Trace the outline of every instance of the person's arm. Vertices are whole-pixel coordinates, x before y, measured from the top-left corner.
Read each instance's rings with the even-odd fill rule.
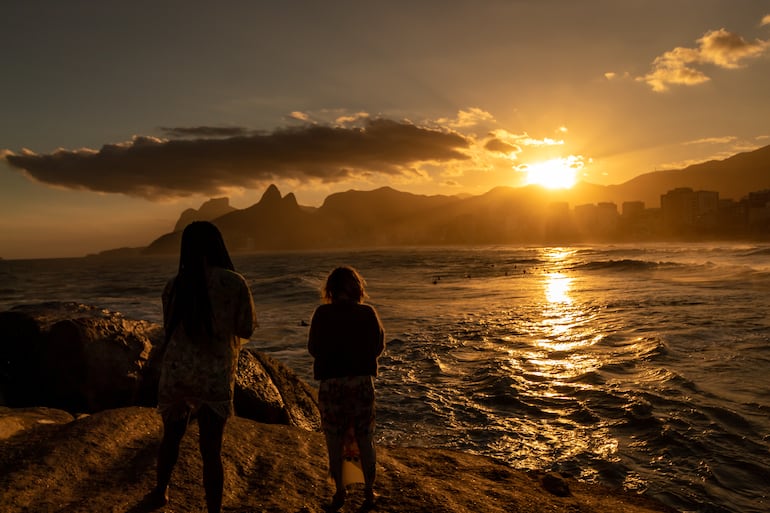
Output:
[[[171,310],[171,306],[173,287],[175,280],[174,278],[167,282],[161,296],[162,301],[163,319],[164,330],[170,321]]]
[[[242,277],[242,284],[239,291],[239,303],[238,318],[236,321],[236,334],[245,341],[248,341],[258,324],[256,315],[256,311],[251,292],[245,280]]]
[[[308,341],[307,348],[310,355],[314,357],[318,357],[319,343],[319,328],[320,318],[319,311],[320,310],[316,309],[312,317],[308,334]]]
[[[375,309],[372,309],[376,321],[377,329],[377,343],[375,349],[375,353],[378,358],[384,350],[385,346],[385,335],[384,328],[380,319]]]

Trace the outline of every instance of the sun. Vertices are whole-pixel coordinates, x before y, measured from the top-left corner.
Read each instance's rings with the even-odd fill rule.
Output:
[[[575,185],[580,162],[570,158],[558,158],[529,164],[525,166],[527,185],[539,185],[549,189],[568,189]]]

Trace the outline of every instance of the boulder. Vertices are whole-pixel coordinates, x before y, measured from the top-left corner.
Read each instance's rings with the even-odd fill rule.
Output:
[[[269,423],[286,424],[295,426],[311,431],[320,431],[321,423],[316,390],[300,379],[290,368],[266,354],[247,349],[240,352],[236,377],[234,401],[235,410],[238,416]]]
[[[92,306],[68,302],[50,302],[41,304],[17,306],[0,314],[0,404],[16,408],[41,406],[59,409],[74,413],[91,413],[119,407],[156,405],[163,333],[162,326],[147,321],[128,319],[118,313]],[[321,429],[316,392],[285,365],[262,353],[245,349],[240,355],[235,387],[234,406],[237,415],[261,422],[293,425],[315,431]]]
[[[145,321],[126,319],[121,314],[92,306],[69,302],[52,302],[34,305],[24,305],[0,313],[0,353],[3,363],[3,399],[6,404],[13,407],[32,406],[47,406],[73,412],[91,412],[128,405],[151,405],[155,402],[158,374],[158,365],[153,365],[163,330],[156,324]]]
[[[13,436],[34,430],[41,426],[58,425],[69,423],[75,419],[70,413],[60,410],[43,407],[29,408],[12,408],[0,406],[0,441],[7,439]]]

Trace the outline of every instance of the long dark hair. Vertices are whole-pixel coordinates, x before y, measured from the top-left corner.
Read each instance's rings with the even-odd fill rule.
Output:
[[[169,302],[170,311],[165,328],[165,335],[167,342],[181,322],[188,334],[196,333],[196,328],[203,328],[208,335],[213,335],[213,317],[206,275],[206,266],[212,266],[235,270],[221,234],[216,226],[206,221],[197,221],[189,224],[183,231],[181,242],[179,268],[172,287]]]

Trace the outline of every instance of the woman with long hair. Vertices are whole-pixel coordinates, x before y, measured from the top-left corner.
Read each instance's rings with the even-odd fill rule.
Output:
[[[318,306],[313,314],[308,337],[308,351],[314,358],[314,378],[319,381],[319,405],[329,458],[329,470],[336,487],[331,506],[332,511],[341,508],[346,498],[346,490],[343,478],[343,454],[346,444],[346,436],[350,432],[358,447],[364,482],[365,507],[373,506],[375,497],[373,489],[376,471],[376,456],[374,444],[375,416],[375,400],[374,379],[378,371],[378,359],[384,348],[384,330],[376,310],[366,303],[365,281],[353,267],[337,267],[329,274],[322,292],[323,304]]]
[[[224,483],[224,475],[221,457],[223,434],[226,421],[233,413],[233,396],[235,373],[241,344],[247,342],[257,324],[252,295],[244,278],[236,272],[220,232],[211,222],[198,221],[186,226],[182,236],[178,273],[166,286],[162,296],[165,337],[165,345],[158,391],[158,405],[163,421],[163,435],[157,459],[157,484],[152,493],[155,502],[161,505],[168,501],[168,488],[174,466],[178,458],[180,444],[190,419],[196,416],[199,428],[199,443],[203,465],[203,479],[208,513],[220,513]]]

